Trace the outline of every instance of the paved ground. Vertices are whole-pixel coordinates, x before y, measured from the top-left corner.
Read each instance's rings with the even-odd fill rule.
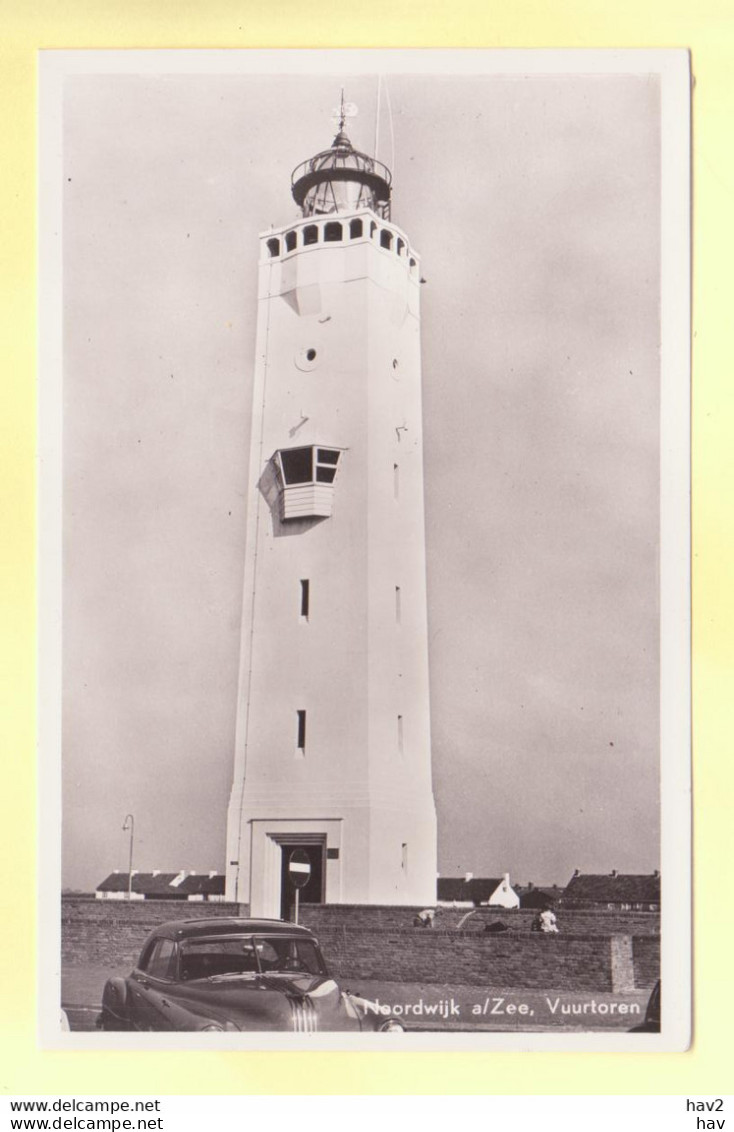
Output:
[[[405,1018],[408,1028],[436,1031],[454,1030],[513,1031],[626,1031],[643,1021],[649,991],[629,995],[507,990],[502,988],[425,984],[400,984],[374,980],[347,980],[344,987]],[[97,966],[75,967],[62,968],[62,1004],[67,1012],[72,1030],[93,1030],[101,1001],[104,983],[111,974],[126,974],[128,969],[115,971]]]

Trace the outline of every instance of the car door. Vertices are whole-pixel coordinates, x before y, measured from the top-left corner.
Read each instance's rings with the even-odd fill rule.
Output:
[[[174,941],[168,938],[162,937],[157,940],[141,959],[139,966],[133,973],[129,983],[129,991],[131,996],[130,1011],[135,1028],[139,1030],[170,1030],[175,1028],[171,1018],[171,1006],[170,993],[173,987],[173,977],[175,973],[176,945]]]

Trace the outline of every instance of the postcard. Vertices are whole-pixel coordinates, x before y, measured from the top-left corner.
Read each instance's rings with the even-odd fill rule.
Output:
[[[690,338],[689,61],[686,51],[200,51],[43,51],[40,65],[41,807],[41,1035],[44,1046],[72,1049],[686,1049],[690,1033]]]

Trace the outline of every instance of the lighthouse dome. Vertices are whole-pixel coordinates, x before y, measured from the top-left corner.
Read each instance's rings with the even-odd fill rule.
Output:
[[[304,216],[349,212],[364,208],[370,208],[379,215],[389,219],[392,175],[386,166],[354,148],[342,124],[330,147],[297,166],[292,175],[292,193]]]

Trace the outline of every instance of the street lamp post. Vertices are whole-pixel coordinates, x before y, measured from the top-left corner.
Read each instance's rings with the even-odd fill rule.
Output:
[[[127,897],[130,901],[132,897],[133,856],[134,838],[134,816],[130,813],[126,815],[122,829],[126,832],[129,828],[130,835],[129,854],[128,883],[128,892]]]

